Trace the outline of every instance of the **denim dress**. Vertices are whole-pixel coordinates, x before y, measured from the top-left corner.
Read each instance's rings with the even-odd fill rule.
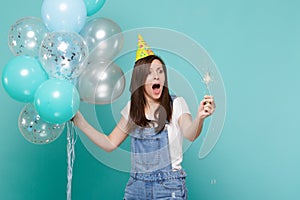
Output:
[[[161,200],[178,199],[187,199],[187,191],[185,181],[186,174],[183,169],[175,171],[172,168],[169,147],[167,124],[166,124],[164,129],[158,133],[155,132],[155,128],[150,128],[138,127],[130,134],[131,138],[131,170],[130,177],[125,190],[124,200],[150,200],[157,199]]]

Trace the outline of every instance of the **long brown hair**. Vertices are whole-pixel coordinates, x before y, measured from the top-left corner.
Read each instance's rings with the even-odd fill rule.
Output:
[[[162,64],[165,75],[165,81],[162,92],[161,96],[159,99],[160,105],[154,114],[155,118],[155,122],[159,125],[155,128],[157,132],[161,131],[164,127],[165,123],[171,121],[172,113],[172,101],[171,97],[169,93],[167,77],[167,72],[165,64],[161,58],[155,55],[151,55],[144,58],[140,59],[136,61],[133,69],[130,87],[131,97],[130,115],[129,126],[131,130],[137,126],[145,127],[149,127],[152,122],[146,118],[145,113],[146,99],[144,93],[144,85],[149,72],[152,61],[156,59],[160,61]]]

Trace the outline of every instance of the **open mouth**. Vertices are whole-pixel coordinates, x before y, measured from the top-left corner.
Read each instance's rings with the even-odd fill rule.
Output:
[[[161,91],[161,85],[159,84],[154,84],[153,83],[152,88],[154,95],[159,95]]]
[[[158,89],[160,88],[160,84],[153,84],[152,87],[153,90]]]

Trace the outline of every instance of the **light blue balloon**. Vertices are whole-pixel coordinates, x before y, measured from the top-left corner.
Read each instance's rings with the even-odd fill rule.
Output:
[[[38,113],[42,119],[50,123],[61,124],[68,121],[75,115],[79,108],[80,103],[80,99],[79,94],[77,89],[74,85],[69,82],[65,80],[55,79],[50,79],[45,82],[37,89],[34,100],[34,105]]]
[[[43,5],[42,3],[41,14],[42,18],[45,24],[50,31],[59,31],[74,32],[78,32],[81,30],[85,23],[87,15],[87,12],[84,0],[44,0]]]
[[[86,7],[87,11],[87,15],[90,16],[98,12],[103,6],[105,2],[105,0],[84,0]]]
[[[2,83],[7,93],[14,99],[21,102],[33,102],[35,93],[38,87],[49,78],[47,74],[38,60],[32,57],[26,56],[17,56],[10,60],[5,66],[2,73]]]

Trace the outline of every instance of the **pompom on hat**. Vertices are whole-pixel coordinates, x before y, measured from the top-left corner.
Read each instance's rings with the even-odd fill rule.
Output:
[[[147,44],[144,40],[142,36],[139,33],[138,36],[138,41],[136,54],[136,58],[135,62],[136,61],[140,59],[144,58],[150,55],[155,55],[154,53]]]

